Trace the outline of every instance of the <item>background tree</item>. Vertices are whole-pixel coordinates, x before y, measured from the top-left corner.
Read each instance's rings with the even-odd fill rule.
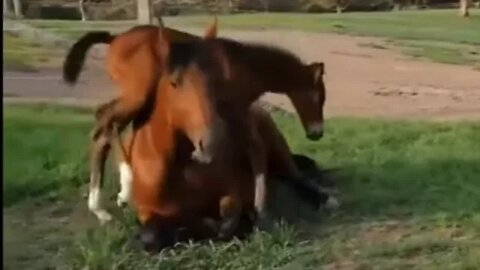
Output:
[[[3,13],[4,17],[6,15],[10,15],[12,12],[11,5],[9,0],[3,0]]]
[[[267,12],[265,13],[269,12],[269,0],[259,0],[263,7],[264,12]]]
[[[343,12],[343,10],[345,10],[348,6],[350,4],[350,0],[336,0],[335,2],[336,10],[337,14],[339,14]]]
[[[464,17],[468,17],[469,15],[469,9],[471,4],[471,0],[460,0],[460,15]]]
[[[85,8],[85,0],[79,0],[79,11],[81,15],[81,19],[82,21],[86,21],[87,19]]]
[[[152,4],[151,0],[137,0],[137,20],[139,24],[152,24],[153,13],[152,10]]]
[[[17,18],[21,18],[23,17],[21,7],[21,1],[19,0],[13,0],[14,14],[16,19]]]

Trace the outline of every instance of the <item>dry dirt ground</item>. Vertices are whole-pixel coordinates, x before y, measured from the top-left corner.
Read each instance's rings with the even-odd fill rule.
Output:
[[[293,51],[307,61],[324,61],[326,65],[327,104],[326,109],[326,116],[361,116],[370,117],[448,119],[480,119],[480,72],[469,67],[441,64],[410,58],[393,49],[381,49],[391,47],[380,39],[339,35],[277,30],[273,31],[226,31],[219,30],[221,36],[247,41],[255,41],[284,47]],[[115,95],[115,89],[103,69],[101,59],[95,60],[87,59],[88,67],[81,76],[80,82],[74,89],[60,82],[60,69],[44,70],[34,73],[4,72],[4,102],[23,100],[41,99],[57,101],[73,104],[96,104]],[[269,94],[263,98],[292,111],[291,105],[285,97]],[[183,29],[198,34],[203,33],[198,29],[187,29]]]

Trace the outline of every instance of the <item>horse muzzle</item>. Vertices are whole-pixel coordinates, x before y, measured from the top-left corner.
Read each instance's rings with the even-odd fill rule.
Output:
[[[324,132],[323,123],[314,123],[310,125],[309,124],[307,131],[307,138],[310,140],[316,141],[323,137]]]

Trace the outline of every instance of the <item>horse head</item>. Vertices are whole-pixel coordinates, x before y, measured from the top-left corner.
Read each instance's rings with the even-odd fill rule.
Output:
[[[323,78],[324,76],[324,63],[313,63],[308,65],[304,65],[304,72],[306,79],[302,83],[304,84],[296,91],[291,91],[286,93],[292,102],[300,118],[308,139],[313,140],[318,140],[323,136],[324,128],[324,117],[323,110],[326,97],[326,91]]]
[[[160,27],[159,34],[158,50],[164,69],[164,73],[160,81],[165,80],[170,84],[172,90],[168,100],[174,100],[172,106],[176,112],[171,116],[176,129],[184,131],[187,136],[195,148],[191,155],[193,159],[202,163],[210,163],[214,156],[216,139],[219,128],[217,128],[221,123],[214,110],[206,89],[206,79],[202,73],[197,70],[195,66],[185,65],[182,61],[181,57],[177,58],[173,57],[174,54],[179,55],[185,50],[189,50],[188,45],[172,45],[169,41],[164,29]],[[212,39],[216,38],[217,32],[217,19],[215,16],[213,21],[208,25],[204,35],[204,39]]]

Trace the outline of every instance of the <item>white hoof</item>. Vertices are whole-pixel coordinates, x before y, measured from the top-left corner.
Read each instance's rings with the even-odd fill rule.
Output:
[[[103,225],[109,222],[113,219],[112,215],[105,210],[98,210],[94,212],[94,213],[97,217],[99,220],[101,225]]]
[[[128,196],[126,194],[118,193],[117,198],[117,206],[121,208],[123,208],[127,205],[129,200],[128,201]]]
[[[91,212],[97,217],[102,225],[112,220],[113,219],[111,214],[109,214],[106,210],[105,211],[101,205],[101,192],[99,188],[92,188],[90,191],[88,201],[88,207]]]

